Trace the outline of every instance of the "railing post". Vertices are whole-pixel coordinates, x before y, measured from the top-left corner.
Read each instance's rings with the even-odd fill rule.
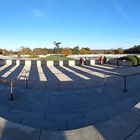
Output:
[[[104,86],[106,86],[106,74],[104,74]]]
[[[10,89],[11,101],[13,100],[13,81],[11,81],[10,84]]]
[[[26,81],[26,90],[28,87],[28,83],[27,76],[25,77]]]
[[[127,78],[126,80],[127,76],[124,76],[124,92],[128,91],[127,90],[126,88],[126,84],[127,80],[126,82]]]

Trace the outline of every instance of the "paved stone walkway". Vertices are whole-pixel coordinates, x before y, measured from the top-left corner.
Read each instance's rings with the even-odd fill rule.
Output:
[[[124,93],[123,90],[123,80],[119,77],[113,75],[113,76],[107,78],[107,87],[104,86],[104,72],[130,73],[139,71],[140,67],[128,68],[121,68],[119,69],[115,67],[95,65],[97,66],[85,66],[81,67],[77,66],[67,67],[54,67],[38,66],[34,65],[30,66],[23,66],[11,65],[9,66],[4,66],[0,67],[0,76],[3,77],[12,78],[18,76],[23,69],[24,68],[30,70],[29,74],[28,89],[25,89],[25,82],[23,79],[19,79],[15,84],[14,93],[14,100],[12,101],[8,100],[9,96],[9,85],[1,85],[0,88],[1,92],[0,97],[0,114],[1,118],[0,121],[1,139],[15,139],[14,137],[21,139],[53,140],[92,140],[107,139],[111,140],[132,139],[139,138],[139,133],[138,133],[140,122],[139,104],[135,105],[140,102],[139,87],[139,77],[130,77],[127,82],[128,86],[128,92]]]

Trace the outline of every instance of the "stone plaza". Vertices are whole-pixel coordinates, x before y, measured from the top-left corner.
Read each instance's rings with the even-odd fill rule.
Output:
[[[140,110],[139,112],[140,104],[139,105],[140,97],[140,88],[139,84],[140,80],[140,75],[127,77],[127,91],[124,93],[124,81],[122,77],[118,76],[120,74],[131,74],[140,72],[140,67],[118,67],[114,65],[85,65],[81,66],[77,65],[72,65],[48,66],[45,64],[38,63],[32,64],[33,63],[17,64],[8,63],[0,67],[0,77],[8,79],[12,79],[19,76],[22,72],[24,70],[28,71],[28,89],[25,88],[25,80],[22,78],[17,79],[14,83],[13,101],[9,100],[10,96],[10,85],[6,83],[0,83],[0,92],[1,90],[0,99],[0,139],[3,140],[5,139],[10,140],[16,139],[23,140],[27,139],[32,140],[125,140],[123,139],[134,140],[140,139]],[[107,74],[106,81],[106,87],[105,84],[105,74]],[[108,73],[113,73],[112,75],[108,75]]]

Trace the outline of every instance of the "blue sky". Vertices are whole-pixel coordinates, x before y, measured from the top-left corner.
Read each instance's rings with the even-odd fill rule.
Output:
[[[42,47],[53,48],[53,41],[62,41],[61,47],[72,47],[77,46],[84,47],[88,47],[92,49],[108,49],[121,47],[124,48],[132,47],[132,46],[140,44],[140,17],[139,19],[140,11],[139,12],[140,5],[140,0],[0,0],[0,48],[3,48],[17,50],[22,46],[27,46],[31,48]]]

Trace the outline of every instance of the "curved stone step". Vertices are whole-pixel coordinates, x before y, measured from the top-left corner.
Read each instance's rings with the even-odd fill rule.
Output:
[[[124,140],[129,139],[129,138],[136,130],[140,125],[140,116],[137,114],[132,110],[132,109],[128,111],[123,113],[116,117],[115,117],[108,121],[98,124],[95,125],[97,132],[98,136],[100,136],[99,139],[106,140],[104,139],[111,140]],[[136,139],[132,139],[130,140],[134,140]]]
[[[38,129],[33,128],[20,124],[20,125],[6,120],[2,118],[0,118],[0,125],[1,123],[0,131],[1,139],[5,139],[10,140],[16,138],[25,140],[27,139],[36,140],[40,139],[41,140],[46,140],[44,139],[50,140],[61,139],[61,140],[65,139],[70,140],[76,139],[77,140],[122,140],[136,140],[140,138],[139,128],[140,124],[140,116],[137,114],[131,109],[123,113],[118,116],[111,119],[107,121],[90,126],[78,129],[65,131],[51,131]],[[44,124],[49,126],[49,123]],[[40,122],[41,125],[44,122]]]
[[[24,124],[41,129],[46,129],[50,128],[54,130],[57,130],[59,127],[59,130],[75,129],[93,124],[100,123],[104,121],[106,121],[126,111],[136,104],[138,102],[137,97],[130,97],[118,103],[112,106],[113,105],[108,106],[104,106],[101,108],[94,110],[96,109],[92,109],[87,111],[82,111],[78,113],[68,114],[50,114],[46,112],[42,113],[34,112],[23,111],[16,109],[11,108],[4,106],[1,105],[0,110],[0,112],[1,116],[9,120]]]
[[[116,89],[114,94],[111,88],[98,88],[96,89],[74,90],[57,92],[59,91],[50,91],[41,90],[43,91],[27,90],[21,90],[16,89],[18,92],[15,93],[14,101],[7,100],[6,96],[9,94],[2,94],[0,100],[0,114],[2,117],[12,121],[25,124],[42,129],[46,129],[50,128],[56,130],[59,128],[63,130],[79,128],[93,124],[100,123],[111,119],[128,110],[138,102],[140,98],[138,93],[133,93],[129,92],[125,94]]]
[[[16,109],[20,109],[22,111],[27,111],[36,112],[43,113],[41,112],[46,112],[54,114],[69,114],[78,113],[82,111],[87,111],[95,109],[97,109],[110,105],[116,104],[130,97],[137,96],[134,94],[128,94],[130,93],[125,94],[121,92],[119,92],[115,95],[114,93],[112,96],[112,90],[104,90],[104,92],[103,93],[99,91],[92,89],[93,90],[81,91],[75,91],[75,93],[74,93],[70,91],[66,93],[64,92],[61,93],[65,93],[60,95],[56,92],[48,93],[43,92],[43,93],[38,92],[34,94],[32,91],[28,90],[27,89],[28,92],[26,93],[22,92],[16,93],[15,98],[13,102],[9,101],[5,96],[6,95],[5,93],[4,97],[0,98],[0,104]]]

